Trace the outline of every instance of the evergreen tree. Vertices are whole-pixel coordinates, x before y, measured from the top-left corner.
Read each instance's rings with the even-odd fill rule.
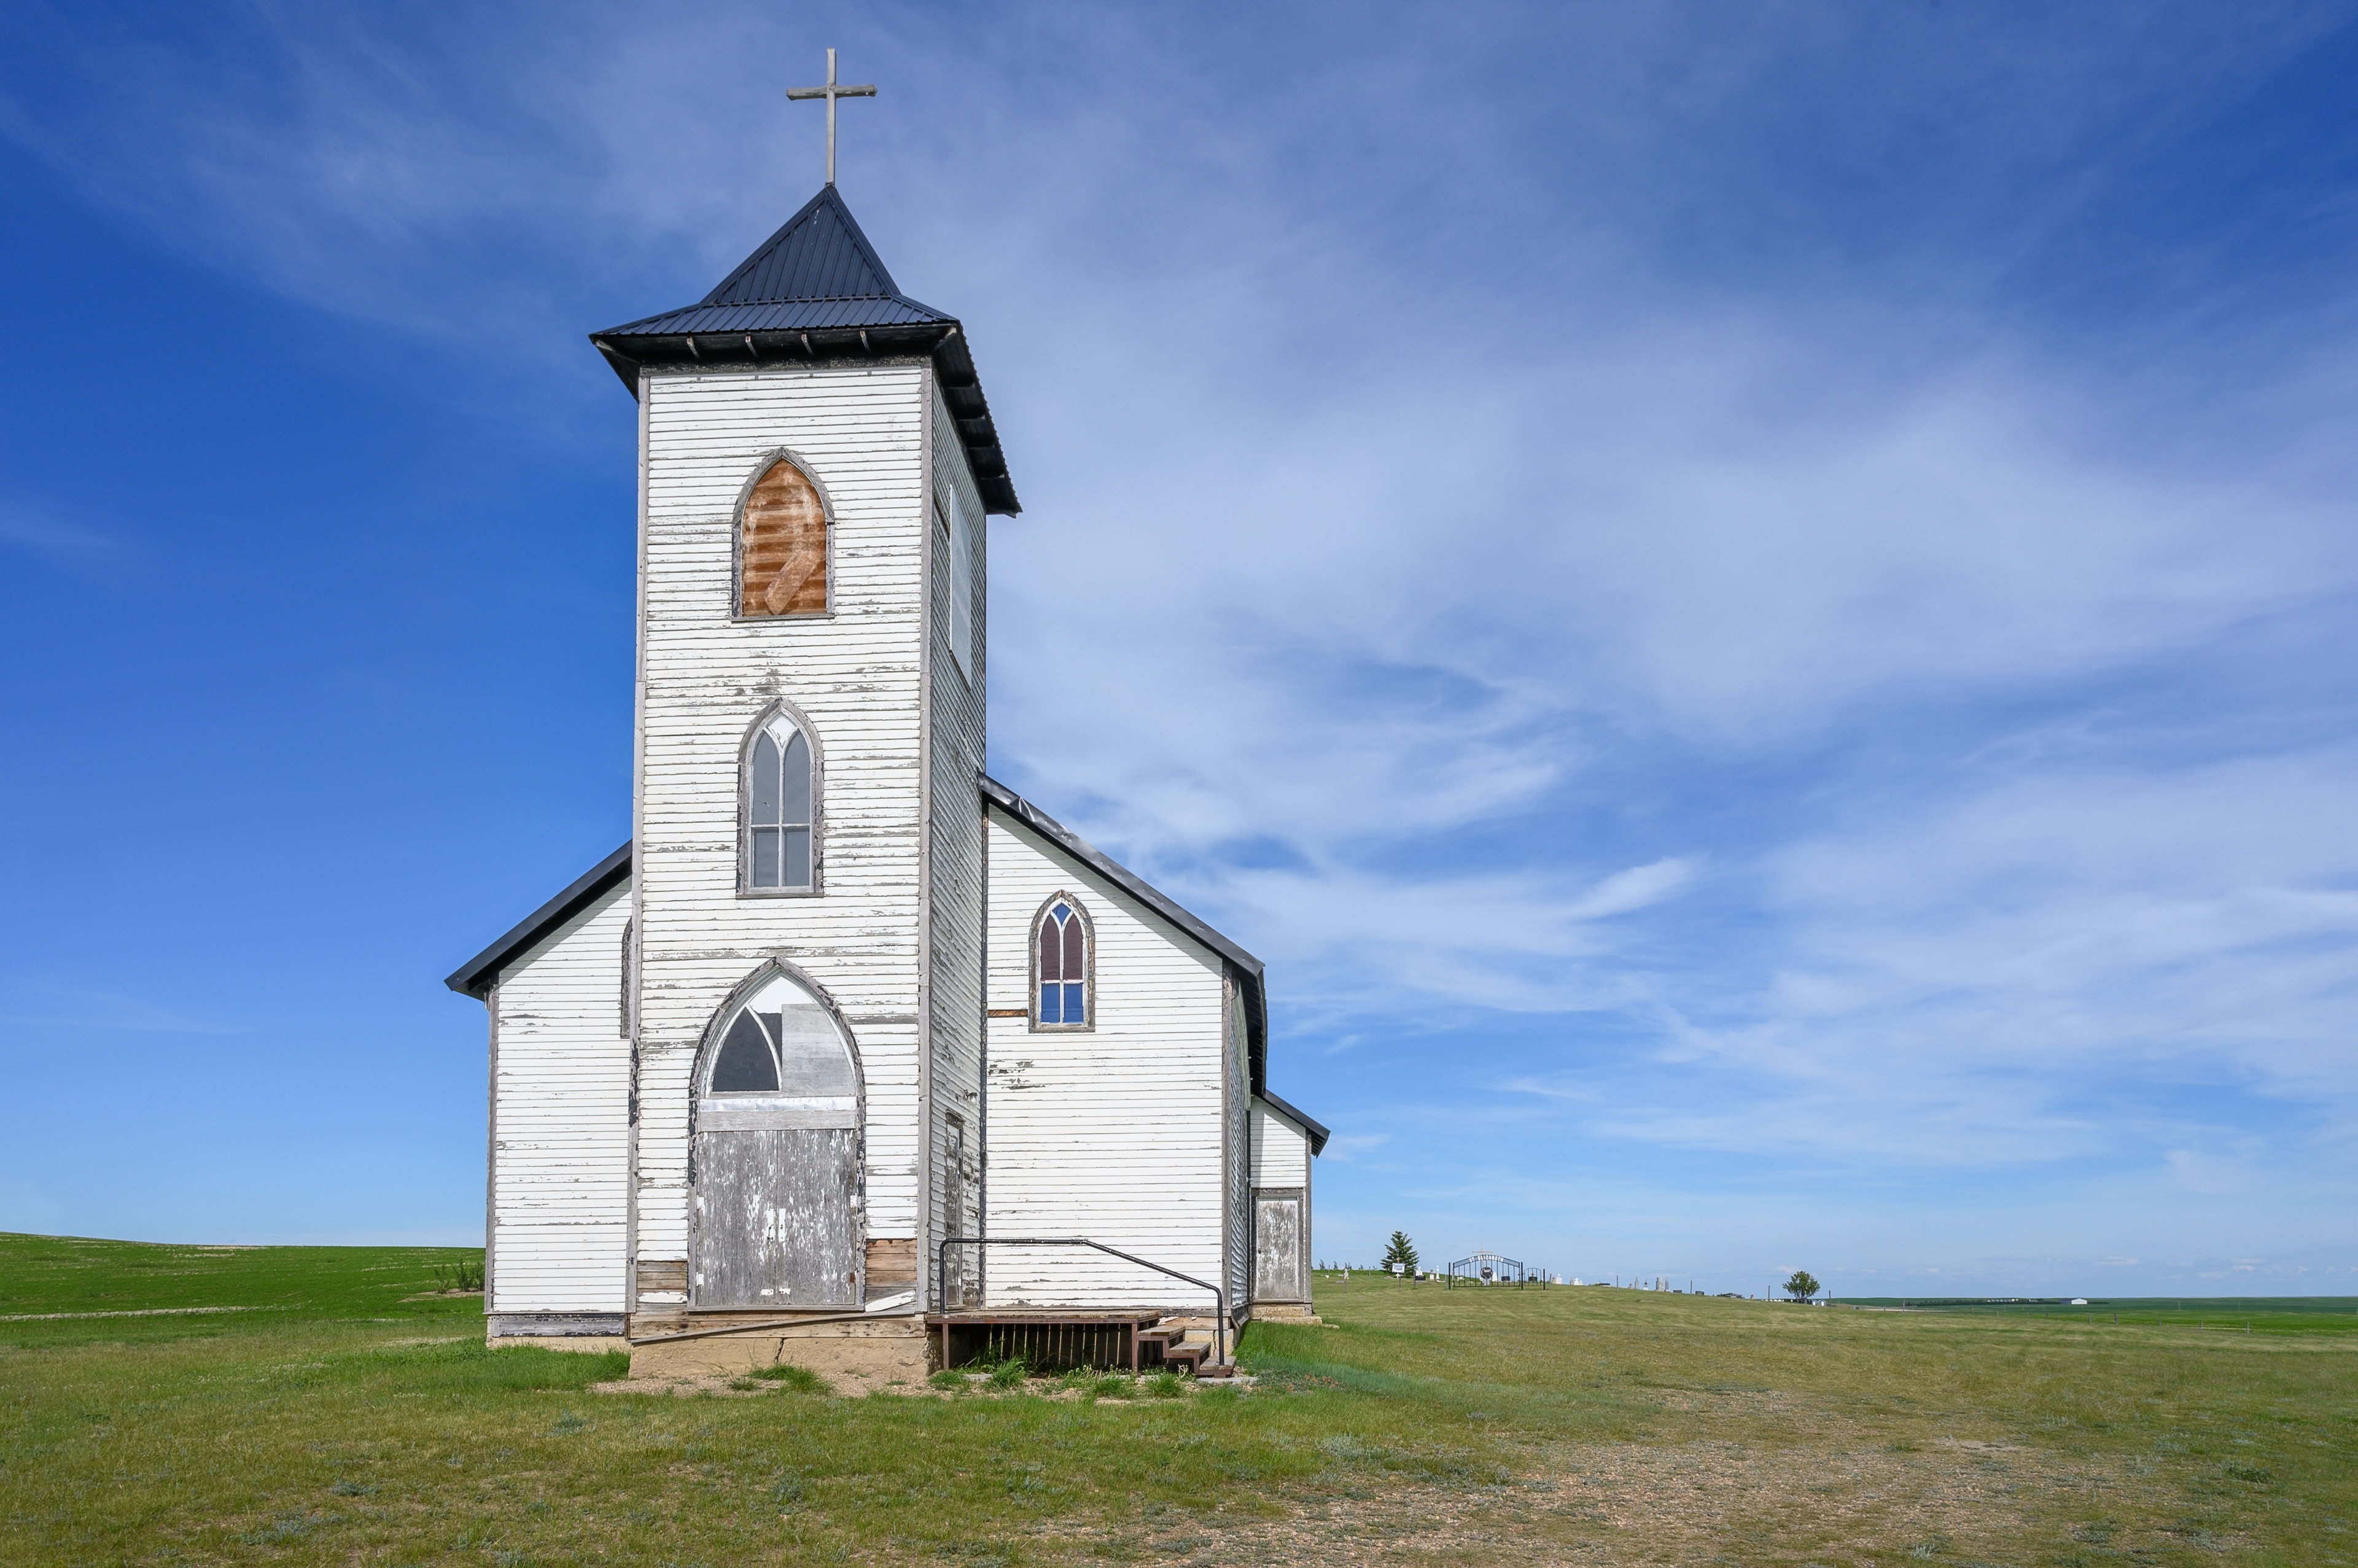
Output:
[[[1398,1271],[1404,1275],[1413,1275],[1418,1271],[1419,1260],[1417,1252],[1412,1243],[1402,1231],[1395,1230],[1392,1234],[1381,1263],[1389,1271],[1396,1264],[1403,1266]]]

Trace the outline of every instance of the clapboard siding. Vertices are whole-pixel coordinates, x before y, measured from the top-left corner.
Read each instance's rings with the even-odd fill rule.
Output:
[[[1257,1099],[1252,1106],[1252,1149],[1251,1184],[1256,1187],[1283,1188],[1304,1187],[1308,1184],[1310,1152],[1307,1137],[1298,1126]]]
[[[829,993],[851,1028],[864,1076],[864,1229],[871,1238],[917,1234],[921,1115],[919,1100],[924,606],[927,488],[923,452],[930,377],[921,363],[659,374],[645,381],[639,775],[634,868],[641,941],[638,1257],[684,1259],[689,1243],[689,1083],[702,1033],[730,990],[773,954],[790,958]],[[739,754],[745,729],[779,697],[809,718],[824,763],[818,896],[743,897],[737,891]],[[824,617],[735,620],[734,506],[755,469],[777,448],[793,450],[830,503],[830,612]]]
[[[1028,1005],[1031,922],[1048,896],[1067,892],[1085,903],[1097,939],[1095,1028],[1086,1033],[1030,1032],[1027,1018],[990,1019],[989,1231],[995,1236],[1084,1236],[1214,1282],[1224,1273],[1224,978],[1220,961],[1096,873],[993,810],[990,817],[990,1004],[994,1011]],[[991,1304],[1209,1306],[1208,1293],[1081,1249],[992,1249],[986,1277]]]
[[[622,939],[631,911],[627,885],[618,886],[503,969],[492,1003],[497,1028],[492,1094],[491,1281],[486,1310],[494,1313],[613,1313],[624,1310],[627,1275],[629,1043],[622,1030]]]
[[[931,1259],[941,1238],[957,1229],[957,1207],[967,1201],[979,1219],[980,1163],[985,1152],[981,1109],[981,1041],[984,864],[982,817],[975,784],[986,757],[987,579],[986,525],[979,492],[947,407],[930,387],[932,485],[938,498],[956,492],[964,506],[973,545],[969,610],[973,645],[970,675],[960,669],[952,650],[952,548],[945,522],[929,522],[933,544],[928,597],[929,723],[928,1008],[932,1058],[933,1204],[925,1255]],[[964,1169],[950,1156],[947,1115],[957,1114],[966,1128]]]

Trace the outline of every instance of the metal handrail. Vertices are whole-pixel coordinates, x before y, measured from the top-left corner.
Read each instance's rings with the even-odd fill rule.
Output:
[[[994,1237],[961,1238],[945,1238],[937,1249],[935,1301],[939,1310],[945,1310],[946,1252],[951,1246],[1027,1245],[1076,1246],[1093,1249],[1157,1272],[1213,1292],[1216,1296],[1216,1365],[1228,1365],[1226,1348],[1227,1300],[1225,1288],[1095,1241],[1078,1238],[1033,1238]]]

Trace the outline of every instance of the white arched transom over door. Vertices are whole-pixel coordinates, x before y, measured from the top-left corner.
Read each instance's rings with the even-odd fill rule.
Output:
[[[834,1013],[806,981],[774,968],[741,992],[727,1012],[698,1065],[690,1301],[698,1310],[857,1308],[864,1296],[860,1068],[856,1050]]]

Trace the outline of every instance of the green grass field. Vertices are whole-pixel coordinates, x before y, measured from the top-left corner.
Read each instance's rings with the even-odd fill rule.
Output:
[[[0,1236],[0,1563],[636,1563],[687,1568],[815,1562],[929,1563],[2327,1563],[2358,1560],[2358,1340],[2338,1334],[2229,1334],[2173,1323],[2114,1325],[2077,1317],[1844,1311],[1603,1289],[1484,1290],[1320,1280],[1321,1326],[1251,1328],[1242,1349],[1260,1383],[1169,1397],[1033,1382],[1010,1390],[848,1400],[782,1379],[693,1397],[597,1391],[623,1358],[482,1348],[480,1299],[438,1294],[434,1268],[477,1255],[412,1249],[210,1249]]]
[[[1892,1307],[1988,1316],[2078,1319],[2091,1324],[2135,1326],[2177,1326],[2215,1331],[2270,1334],[2358,1334],[2358,1297],[2090,1298],[2084,1306],[2061,1303],[1988,1302],[1951,1299],[1929,1302],[1899,1298],[1839,1298],[1839,1305]]]

